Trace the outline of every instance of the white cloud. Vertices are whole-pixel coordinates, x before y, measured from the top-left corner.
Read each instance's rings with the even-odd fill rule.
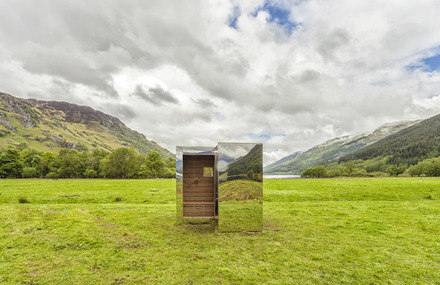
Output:
[[[120,118],[128,125],[173,151],[175,145],[215,145],[219,141],[255,141],[264,143],[266,163],[298,150],[304,150],[333,137],[372,129],[385,122],[426,117],[440,112],[439,97],[440,78],[437,71],[431,73],[414,67],[424,58],[440,53],[440,7],[435,0],[386,2],[375,0],[304,1],[272,0],[268,4],[290,10],[289,20],[297,25],[290,35],[272,19],[263,1],[122,1],[27,1],[5,0],[0,3],[0,16],[5,24],[0,27],[0,84],[2,91],[21,97],[33,97],[46,100],[62,100],[90,106]],[[237,17],[236,28],[228,26],[232,15]],[[134,95],[139,85],[145,96]]]

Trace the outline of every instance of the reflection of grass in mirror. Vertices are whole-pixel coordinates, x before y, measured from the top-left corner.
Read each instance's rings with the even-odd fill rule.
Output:
[[[219,185],[219,201],[223,201],[234,200],[239,201],[259,199],[261,200],[263,197],[263,183],[249,180],[234,180],[232,181],[224,182]]]
[[[263,205],[262,201],[258,200],[236,201],[229,200],[231,201],[224,201],[219,203],[219,230],[223,232],[246,231],[263,231]]]
[[[181,181],[176,180],[176,218],[179,222],[183,221],[183,182]]]

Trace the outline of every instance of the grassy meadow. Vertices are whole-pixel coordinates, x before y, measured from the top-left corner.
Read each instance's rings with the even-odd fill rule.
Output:
[[[264,180],[264,233],[220,233],[205,225],[178,224],[175,220],[175,180],[12,180],[6,179],[0,180],[0,284],[290,284],[440,284],[440,179],[418,178],[340,178],[332,179]]]

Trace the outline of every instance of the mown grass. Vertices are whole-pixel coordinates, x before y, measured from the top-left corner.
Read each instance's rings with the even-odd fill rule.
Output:
[[[261,182],[245,180],[235,180],[231,181],[220,183],[219,188],[219,201],[223,201],[234,200],[238,201],[259,199],[260,201],[263,197],[263,185]]]
[[[440,284],[440,179],[382,178],[377,179],[265,180],[264,185],[264,232],[256,235],[214,232],[208,227],[201,225],[183,225],[175,223],[175,180],[0,180],[0,282],[9,284],[233,284]],[[29,203],[19,203],[19,197],[25,197]]]

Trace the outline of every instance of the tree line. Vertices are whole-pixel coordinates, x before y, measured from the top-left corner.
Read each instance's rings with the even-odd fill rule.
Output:
[[[103,150],[95,150],[91,152],[82,152],[72,149],[61,149],[57,154],[50,152],[44,152],[33,149],[27,149],[9,148],[0,150],[0,177],[3,178],[175,178],[175,159],[171,157],[164,160],[157,151],[152,151],[145,156],[138,153],[132,148],[128,148],[122,147],[110,152]]]
[[[317,165],[307,169],[301,173],[301,177],[308,178],[341,177],[341,176],[350,177],[365,177],[390,176],[397,176],[401,175],[412,176],[417,176],[436,177],[440,176],[440,157],[426,159],[414,165],[402,164],[391,164],[393,160],[388,157],[376,157],[378,158],[367,160],[352,160],[339,163],[335,162],[324,165]]]

